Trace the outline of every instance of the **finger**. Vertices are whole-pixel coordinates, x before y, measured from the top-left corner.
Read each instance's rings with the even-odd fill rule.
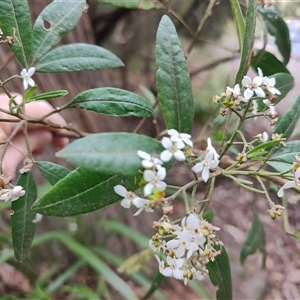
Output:
[[[10,177],[14,179],[16,170],[19,164],[23,161],[26,156],[27,152],[27,148],[24,136],[20,132],[12,141],[13,145],[9,145],[6,153],[5,154],[2,166],[2,171],[5,176]],[[37,130],[29,133],[28,141],[30,145],[32,152],[36,154],[42,152],[45,148],[45,147],[51,143],[53,139],[53,135],[49,131],[41,130]]]

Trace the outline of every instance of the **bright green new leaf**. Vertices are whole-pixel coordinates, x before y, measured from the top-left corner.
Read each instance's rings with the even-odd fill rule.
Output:
[[[31,66],[34,64],[60,41],[65,35],[73,29],[78,22],[81,17],[84,10],[86,4],[86,0],[55,0],[46,7],[41,13],[38,17],[34,25],[33,30],[32,52],[31,57]]]
[[[33,176],[31,172],[29,172],[21,175],[16,185],[22,186],[25,191],[25,195],[21,197],[17,200],[12,202],[11,228],[12,230],[12,239],[15,256],[19,263],[23,262],[31,247],[35,232],[36,224],[35,222],[36,214],[31,208],[32,204],[36,201],[37,197],[37,187]]]
[[[239,42],[240,52],[243,53],[243,48],[245,37],[245,22],[244,18],[239,1],[237,0],[230,0],[230,2],[234,19],[238,35]]]
[[[24,97],[24,102],[28,102],[30,100],[37,88],[36,84],[35,86],[31,87],[30,88],[25,94]]]
[[[165,15],[162,18],[158,28],[156,40],[156,62],[158,69],[156,75],[157,88],[159,100],[165,122],[168,129],[175,129],[182,133],[190,133],[191,131],[194,117],[194,104],[190,78],[186,63],[186,60],[174,25],[169,17]]]
[[[67,95],[68,93],[68,91],[64,90],[56,90],[54,91],[42,93],[34,96],[27,97],[27,99],[25,101],[26,103],[41,100],[52,99],[54,98],[63,97]]]
[[[114,192],[114,186],[121,184],[125,186],[129,190],[136,190],[141,176],[127,176],[102,174],[78,168],[67,175],[53,186],[53,188],[33,205],[33,210],[44,215],[63,217],[68,216],[72,216],[91,212],[116,202],[122,198]]]
[[[99,46],[82,43],[77,43],[75,44],[65,45],[58,47],[44,55],[35,65],[36,71],[39,72],[65,72],[74,71],[93,70],[113,68],[120,67],[124,65],[120,59],[111,52]]]
[[[236,76],[235,83],[240,83],[248,71],[250,66],[250,60],[252,55],[252,51],[254,43],[255,37],[256,15],[256,1],[249,1],[248,4],[247,12],[245,29],[245,33],[243,42],[243,46],[241,49],[241,60],[238,72]]]
[[[154,1],[150,0],[97,0],[98,2],[108,4],[117,7],[129,9],[145,9],[145,10],[154,8],[158,8],[159,6],[154,3]]]
[[[293,142],[288,142],[285,147],[282,147],[275,151],[271,157],[270,158],[271,161],[283,162],[287,163],[291,165],[295,160],[295,156],[298,155],[299,155],[300,149],[300,141],[291,141]]]
[[[163,148],[160,142],[150,137],[142,135],[130,133],[116,132],[114,133],[107,133],[93,134],[75,141],[64,148],[57,153],[57,156],[67,161],[68,162],[89,170],[106,174],[136,175],[141,168],[141,160],[137,154],[138,149],[157,156],[162,152]]]
[[[231,274],[229,261],[227,253],[224,247],[220,248],[219,246],[215,246],[216,251],[217,250],[221,250],[221,255],[215,258],[215,261],[207,263],[206,266],[209,272],[209,276],[211,281],[213,285],[218,287],[218,289],[216,295],[216,299],[219,300],[232,300],[232,291]]]
[[[279,141],[275,140],[270,140],[272,141],[265,142],[256,146],[247,152],[247,158],[252,158],[256,156],[261,155],[262,150],[270,148],[279,143]]]
[[[3,33],[6,37],[10,36],[15,40],[10,46],[13,52],[24,68],[29,68],[29,60],[31,52],[32,36],[32,28],[31,17],[29,9],[27,0],[0,0],[0,27]]]
[[[274,10],[259,7],[258,12],[261,16],[264,23],[270,35],[274,36],[275,38],[275,42],[284,60],[283,63],[285,66],[289,62],[291,51],[291,43],[289,35],[289,30],[287,25],[281,16]]]
[[[283,137],[287,139],[291,136],[296,126],[298,120],[300,116],[300,96],[299,94],[296,100],[292,106],[280,120],[279,120],[273,133],[283,134]]]
[[[240,255],[240,261],[243,265],[245,261],[248,256],[254,254],[257,250],[266,248],[265,247],[265,233],[263,225],[257,214],[256,214],[252,224],[248,232],[247,237],[243,245]]]
[[[45,179],[52,185],[55,185],[58,181],[62,179],[66,176],[71,172],[70,170],[62,166],[51,162],[45,161],[37,161],[35,162]]]
[[[69,108],[75,107],[78,105],[80,108],[90,110],[95,112],[109,115],[114,116],[128,116],[133,115],[139,117],[149,117],[153,116],[153,110],[151,104],[147,100],[136,94],[128,91],[116,88],[97,88],[95,89],[87,90],[77,95],[68,105]]]
[[[264,76],[270,76],[276,73],[283,73],[290,74],[290,73],[286,67],[284,66],[282,62],[277,59],[273,54],[267,51],[263,50],[258,50],[260,51],[257,51],[256,55],[252,57],[251,61],[251,65],[256,71],[259,66],[262,69]]]
[[[298,230],[294,233],[294,237],[295,237],[298,244],[300,244],[300,230]]]
[[[212,221],[214,217],[214,211],[212,210],[207,211],[202,218],[208,222],[212,222]]]

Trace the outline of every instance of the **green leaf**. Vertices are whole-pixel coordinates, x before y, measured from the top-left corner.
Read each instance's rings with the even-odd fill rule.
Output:
[[[286,67],[285,67],[281,61],[280,61],[271,53],[262,49],[263,50],[258,50],[255,56],[253,56],[251,61],[251,65],[256,71],[259,66],[262,70],[264,75],[268,76],[272,75],[276,73],[285,73],[290,74],[290,73]]]
[[[58,181],[62,179],[66,176],[71,172],[70,170],[62,166],[51,162],[45,161],[37,161],[35,162],[45,179],[52,185],[55,185]]]
[[[206,264],[206,266],[209,272],[209,276],[211,281],[213,285],[218,287],[218,289],[216,295],[216,299],[219,300],[231,300],[232,298],[232,291],[231,274],[229,261],[227,253],[224,247],[220,248],[220,246],[215,246],[213,247],[217,250],[221,250],[221,255],[217,257],[216,257],[214,262],[210,261],[210,262]]]
[[[154,8],[158,8],[158,4],[157,6],[152,0],[97,0],[98,2],[108,4],[117,7],[129,9],[145,9],[145,10]]]
[[[149,298],[158,288],[164,278],[164,274],[163,276],[160,272],[157,272],[155,276],[149,289],[144,296],[139,299],[144,300],[149,299]]]
[[[68,216],[72,216],[91,212],[116,202],[123,198],[114,192],[114,186],[121,184],[129,190],[136,190],[141,176],[132,176],[110,175],[93,172],[79,168],[70,173],[54,185],[53,188],[33,205],[33,210],[44,215],[63,217]]]
[[[34,25],[33,30],[33,37],[31,59],[31,65],[35,64],[37,60],[46,54],[51,49],[69,32],[73,29],[78,22],[82,15],[86,2],[85,0],[55,0],[46,7],[41,13],[38,17]]]
[[[270,161],[265,162],[274,169],[279,172],[287,172],[285,171],[291,170],[291,164],[282,162]]]
[[[158,68],[156,76],[158,96],[164,119],[167,129],[175,129],[182,133],[190,133],[192,128],[194,113],[194,104],[190,78],[186,63],[186,60],[174,25],[169,17],[165,15],[162,18],[158,28],[156,42],[156,63]]]
[[[25,258],[31,247],[32,242],[34,237],[36,225],[35,221],[36,213],[31,208],[32,204],[36,201],[37,195],[37,187],[33,175],[29,172],[21,175],[16,185],[21,185],[26,192],[25,195],[21,197],[17,200],[12,202],[11,228],[12,230],[12,239],[15,256],[19,263],[23,262]]]
[[[247,156],[248,158],[252,158],[258,155],[261,155],[261,152],[262,150],[270,148],[277,144],[279,144],[280,141],[274,140],[273,140],[266,142],[262,143],[257,146],[256,146],[247,152]]]
[[[257,214],[256,214],[254,219],[248,232],[247,237],[243,245],[240,255],[240,261],[243,265],[245,261],[248,256],[254,254],[257,250],[266,248],[265,247],[265,233],[263,225]]]
[[[28,102],[33,95],[37,88],[36,84],[35,86],[32,87],[25,93],[24,98],[24,102]]]
[[[141,160],[137,154],[138,149],[159,157],[159,155],[163,149],[161,143],[147,136],[130,133],[121,133],[115,132],[113,133],[107,133],[93,134],[75,141],[59,151],[56,155],[70,163],[89,170],[106,174],[136,175],[141,168]]]
[[[282,118],[280,118],[273,133],[283,134],[283,137],[287,139],[291,136],[296,126],[298,120],[300,116],[300,96],[299,94],[296,100],[292,106]]]
[[[245,36],[243,42],[243,46],[241,49],[241,60],[238,72],[236,76],[235,83],[240,83],[248,71],[250,66],[250,60],[252,55],[252,51],[254,43],[255,38],[256,16],[256,1],[249,1],[248,4],[246,20],[245,32]]]
[[[269,77],[274,77],[276,81],[276,87],[281,93],[280,95],[276,95],[277,99],[275,103],[276,104],[280,102],[288,93],[293,87],[294,85],[294,79],[290,74],[284,73],[277,73]]]
[[[275,151],[271,157],[270,158],[271,161],[283,162],[287,163],[291,165],[295,160],[295,156],[300,154],[300,141],[291,141],[293,142],[288,142],[285,147],[282,147]]]
[[[210,210],[211,211],[208,211],[204,214],[203,219],[207,221],[208,222],[212,222],[212,221],[214,217],[214,211]]]
[[[66,90],[54,90],[56,91],[52,91],[43,93],[33,96],[27,97],[27,99],[25,99],[26,104],[27,103],[40,100],[52,99],[53,98],[63,97],[67,95],[68,93],[68,91]]]
[[[37,72],[66,72],[73,71],[94,70],[112,68],[120,67],[124,65],[120,59],[111,52],[101,47],[95,45],[91,45],[82,43],[73,44],[61,46],[49,52],[40,59],[35,66]]]
[[[300,230],[297,230],[294,234],[294,236],[298,244],[300,244]]]
[[[147,100],[136,94],[128,91],[116,88],[97,88],[95,89],[87,90],[77,95],[67,106],[67,107],[71,108],[79,105],[80,108],[94,111],[95,112],[109,115],[114,116],[128,116],[133,115],[139,117],[148,117],[153,116],[153,110],[151,104]]]
[[[258,12],[261,16],[264,23],[270,35],[274,36],[275,38],[275,42],[283,58],[283,64],[286,65],[289,61],[291,53],[291,43],[289,35],[289,30],[287,25],[281,16],[274,10],[259,7]]]
[[[3,33],[6,37],[10,36],[13,37],[14,41],[10,46],[13,52],[17,58],[24,67],[29,68],[29,64],[28,62],[30,55],[31,51],[32,39],[32,27],[30,11],[26,0],[0,0],[0,27]]]
[[[243,46],[245,38],[245,22],[244,18],[239,1],[237,0],[230,0],[230,2],[234,19],[238,35],[240,52],[243,53]]]

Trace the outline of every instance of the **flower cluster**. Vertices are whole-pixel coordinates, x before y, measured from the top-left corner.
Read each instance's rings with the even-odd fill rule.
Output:
[[[173,157],[179,161],[186,161],[186,155],[184,151],[189,148],[193,147],[190,134],[180,133],[174,129],[168,130],[168,131],[169,137],[163,137],[161,142],[163,147],[166,148],[160,154],[160,158],[152,156],[146,152],[139,150],[137,153],[141,160],[141,164],[144,169],[143,174],[143,197],[138,196],[124,187],[120,185],[114,187],[115,192],[125,198],[121,201],[121,205],[125,208],[129,208],[134,205],[139,210],[133,215],[135,216],[139,215],[143,210],[147,212],[152,212],[154,207],[160,204],[164,197],[167,184],[163,181],[166,177],[166,170],[163,166],[163,163],[170,161]]]
[[[157,232],[149,242],[149,246],[156,254],[156,258],[159,264],[159,270],[165,277],[172,277],[182,281],[183,279],[186,285],[188,279],[192,279],[195,278],[201,281],[207,273],[206,264],[210,261],[214,261],[216,256],[221,254],[220,250],[215,249],[215,245],[223,245],[216,237],[215,232],[220,228],[215,227],[208,222],[200,218],[194,213],[193,213],[182,219],[181,226],[177,225],[172,225],[170,221],[166,219],[164,222],[156,222],[155,225]]]
[[[166,170],[163,164],[170,161],[173,158],[179,161],[187,161],[192,168],[192,172],[200,173],[204,182],[207,182],[210,176],[210,170],[216,168],[219,163],[219,156],[212,144],[209,137],[207,141],[207,148],[201,156],[194,161],[195,155],[192,150],[193,146],[190,135],[172,129],[168,131],[169,137],[163,137],[161,143],[164,149],[158,157],[153,157],[149,153],[139,150],[137,154],[141,160],[141,164],[144,169],[143,173],[142,188],[142,195],[138,195],[133,192],[129,191],[122,185],[118,185],[114,187],[115,192],[123,197],[120,204],[125,208],[130,208],[132,205],[138,209],[134,215],[135,216],[139,215],[142,211],[152,212],[154,207],[161,206],[163,211],[163,215],[159,222],[154,222],[154,227],[157,232],[149,242],[149,246],[155,253],[156,258],[159,264],[159,270],[165,277],[173,277],[182,281],[186,284],[188,279],[196,278],[201,281],[207,273],[206,264],[210,261],[214,261],[215,257],[222,253],[214,247],[223,245],[217,238],[215,232],[220,229],[215,227],[205,220],[201,218],[194,212],[183,218],[180,225],[176,224],[170,220],[170,216],[173,212],[172,199],[165,197],[165,192],[167,185],[164,181],[166,177]]]
[[[274,103],[277,99],[277,95],[282,94],[279,90],[275,88],[276,80],[274,77],[263,76],[262,70],[258,67],[258,76],[252,79],[248,76],[244,76],[242,80],[241,84],[235,84],[234,88],[228,87],[226,88],[226,92],[221,94],[221,96],[214,96],[214,102],[220,102],[224,106],[220,111],[221,115],[226,115],[228,109],[241,110],[245,107],[245,103],[251,102],[252,114],[253,112],[255,118],[259,111],[265,111],[265,116],[269,118],[271,122],[271,126],[274,126],[276,124],[278,115],[275,109]]]
[[[25,190],[20,186],[14,186],[10,188],[2,188],[0,191],[0,200],[5,201],[5,202],[9,200],[14,201],[25,195]]]

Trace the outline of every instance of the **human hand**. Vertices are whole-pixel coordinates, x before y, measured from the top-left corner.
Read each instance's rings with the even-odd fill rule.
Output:
[[[5,148],[5,143],[10,137],[12,133],[17,127],[19,123],[17,122],[0,122],[0,158],[4,155],[2,163],[2,171],[5,176],[9,178],[14,179],[17,167],[22,160],[28,156],[26,142],[22,127],[12,139],[5,153],[3,153]],[[33,155],[42,153],[48,145],[52,144],[56,147],[61,148],[65,146],[69,143],[69,139],[65,137],[54,136],[53,133],[62,131],[61,130],[53,128],[40,124],[34,124],[28,123],[28,139],[30,148]],[[46,101],[35,101],[37,102],[32,102],[25,105],[26,115],[27,115],[33,118],[39,119],[53,111],[53,107]],[[53,123],[61,125],[66,125],[65,121],[60,114],[56,113],[49,116],[47,119]],[[8,104],[9,100],[6,94],[0,94],[0,108],[7,110],[9,110],[9,106]],[[13,116],[0,112],[0,119],[16,119]],[[22,101],[22,95],[17,94],[16,102],[19,103]]]

